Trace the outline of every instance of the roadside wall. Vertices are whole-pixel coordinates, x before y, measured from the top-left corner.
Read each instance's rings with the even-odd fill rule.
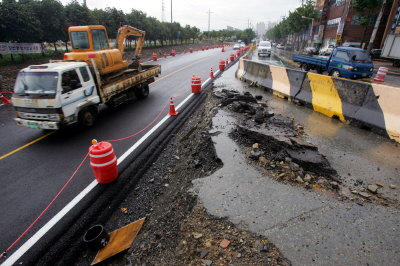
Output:
[[[364,128],[366,127],[382,135],[384,135],[400,143],[400,104],[397,103],[400,99],[400,88],[378,84],[363,82],[317,74],[288,68],[260,63],[245,59],[240,59],[239,68],[236,73],[236,77],[245,81],[249,81],[256,85],[269,89],[276,95],[291,101],[295,100],[307,106],[311,107],[315,111],[330,117],[338,118],[341,122],[347,122]]]

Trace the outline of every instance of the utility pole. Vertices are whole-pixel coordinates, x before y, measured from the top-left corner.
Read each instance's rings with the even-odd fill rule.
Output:
[[[208,33],[210,30],[210,14],[212,13],[209,8],[208,15]]]
[[[162,0],[162,12],[161,21],[164,22],[165,22],[165,11],[164,0]]]
[[[173,21],[172,12],[172,0],[171,1],[171,25]]]
[[[383,0],[382,6],[377,19],[371,36],[370,41],[367,48],[368,53],[370,52],[373,46],[373,44],[375,40],[376,34],[379,27],[384,10],[386,6],[387,0]]]
[[[210,14],[214,12],[209,11],[211,10],[209,8],[208,15],[208,38],[210,38]]]

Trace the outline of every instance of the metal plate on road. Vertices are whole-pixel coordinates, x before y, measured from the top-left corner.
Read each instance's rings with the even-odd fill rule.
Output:
[[[141,219],[136,221],[121,228],[114,231],[109,234],[110,239],[107,245],[98,252],[96,256],[91,265],[99,263],[112,256],[119,253],[126,249],[130,248],[133,242],[141,228],[146,218]]]

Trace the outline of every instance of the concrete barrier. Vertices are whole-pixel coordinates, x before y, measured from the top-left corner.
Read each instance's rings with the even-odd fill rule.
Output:
[[[309,72],[307,75],[311,89],[312,93],[312,105],[314,110],[330,117],[338,117],[342,122],[346,121],[343,114],[342,106],[342,102],[339,96],[339,94],[333,81],[332,77],[328,76],[311,73]]]
[[[400,143],[400,107],[399,103],[400,95],[400,88],[377,84],[371,83],[373,84],[368,84],[370,87],[361,107],[354,116],[354,120],[361,122],[364,125],[384,130],[388,137]]]
[[[300,91],[306,72],[302,71],[295,70],[289,69],[283,67],[265,64],[244,59],[242,64],[240,64],[236,76],[243,79],[253,82],[258,85],[272,90],[277,96],[288,98],[292,98]]]
[[[328,76],[270,65],[244,59],[240,63],[237,73],[237,77],[257,84],[272,90],[276,95],[290,99],[296,99],[308,106],[312,107],[315,111],[330,117],[334,117],[344,122],[347,121],[358,126],[368,127],[379,134],[384,135],[400,143],[400,104],[397,103],[400,99],[400,88],[378,84],[362,82],[348,79],[338,78],[333,78]]]

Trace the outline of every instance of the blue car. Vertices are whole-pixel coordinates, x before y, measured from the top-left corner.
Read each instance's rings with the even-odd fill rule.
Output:
[[[349,47],[336,47],[329,57],[321,56],[317,56],[293,55],[293,61],[300,63],[300,67],[305,71],[312,69],[315,69],[319,73],[326,71],[332,76],[337,77],[342,77],[354,79],[365,78],[370,78],[373,74],[373,65],[372,60],[367,51],[359,48]]]

